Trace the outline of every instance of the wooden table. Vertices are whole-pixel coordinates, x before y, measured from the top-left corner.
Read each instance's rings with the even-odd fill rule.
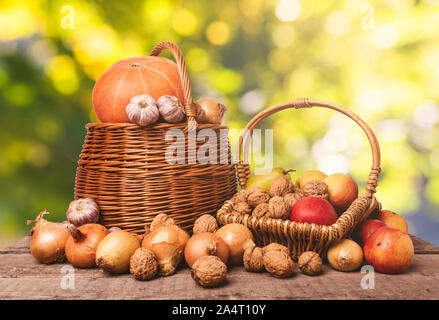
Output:
[[[229,271],[226,284],[218,288],[206,289],[199,286],[192,280],[188,268],[181,269],[174,275],[143,282],[135,280],[131,275],[111,276],[97,269],[73,269],[67,264],[44,265],[37,262],[31,255],[29,249],[29,236],[0,252],[0,299],[149,299],[243,299],[247,300],[260,299],[268,300],[273,299],[439,299],[439,248],[419,238],[412,236],[416,253],[413,264],[407,272],[397,275],[390,275],[375,273],[374,289],[361,289],[362,278],[371,274],[358,271],[350,273],[338,272],[325,265],[323,275],[315,277],[304,276],[297,268],[294,276],[288,279],[278,279],[271,277],[268,273],[256,274],[247,272],[241,267],[235,267]],[[73,284],[75,288],[67,288]]]

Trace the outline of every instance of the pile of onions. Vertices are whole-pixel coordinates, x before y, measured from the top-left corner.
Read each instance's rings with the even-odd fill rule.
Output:
[[[229,251],[228,246],[222,238],[217,235],[213,233],[207,232],[203,232],[194,235],[190,238],[186,245],[184,253],[185,258],[188,265],[190,268],[194,264],[197,259],[203,256],[212,255],[219,257],[226,265],[229,255]]]
[[[60,224],[47,221],[43,217],[44,215],[49,213],[45,208],[37,217],[35,220],[29,221],[27,223],[28,225],[34,223],[32,230],[32,237],[30,243],[30,249],[33,256],[42,263],[50,264],[56,262],[63,262],[65,259],[65,246],[70,234],[66,227]]]
[[[140,247],[140,243],[136,235],[122,230],[118,230],[112,232],[102,240],[98,246],[96,253],[96,264],[105,271],[110,273],[117,274],[127,273],[129,271],[130,263],[130,259],[136,250]]]
[[[85,224],[79,227],[78,228],[72,225],[69,228],[71,234],[67,241],[65,250],[67,259],[73,266],[85,268],[96,266],[96,251],[99,244],[109,233],[109,232],[103,225],[91,223],[92,224]]]
[[[361,247],[355,241],[348,239],[342,239],[331,246],[328,251],[327,255],[328,261],[333,268],[340,271],[353,271],[357,269],[362,265],[363,259],[363,252]]]
[[[142,247],[145,247],[151,250],[155,255],[159,264],[159,274],[164,275],[168,275],[173,274],[181,261],[182,260],[185,247],[189,239],[189,234],[177,225],[161,226],[145,236],[142,242]]]
[[[232,265],[243,265],[243,254],[246,249],[251,246],[255,245],[251,231],[245,226],[241,224],[235,223],[225,225],[216,231],[216,234],[224,240],[228,246],[229,250],[229,263]]]

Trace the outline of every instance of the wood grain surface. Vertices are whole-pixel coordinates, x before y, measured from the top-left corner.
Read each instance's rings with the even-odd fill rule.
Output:
[[[275,279],[267,273],[256,274],[246,272],[241,266],[230,269],[226,282],[222,287],[206,289],[199,286],[191,279],[189,268],[182,268],[174,275],[144,282],[136,281],[131,275],[111,276],[97,269],[74,269],[74,289],[62,289],[61,283],[65,274],[65,264],[45,265],[37,262],[31,255],[29,249],[29,236],[0,252],[0,299],[155,299],[178,299],[182,300],[195,299],[294,299],[439,299],[439,248],[417,237],[412,237],[416,254],[413,264],[407,272],[397,275],[390,275],[375,273],[375,289],[362,289],[361,282],[364,275],[360,271],[348,273],[338,272],[325,265],[323,275],[315,277],[304,276],[297,268],[294,276],[288,279]]]

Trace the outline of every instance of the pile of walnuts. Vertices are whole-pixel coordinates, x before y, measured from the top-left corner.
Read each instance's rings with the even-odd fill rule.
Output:
[[[284,176],[280,176],[273,180],[268,192],[264,189],[259,187],[251,187],[240,191],[231,199],[233,203],[233,209],[232,214],[239,215],[251,215],[259,218],[264,217],[279,219],[288,219],[292,209],[296,202],[303,197],[312,196],[321,197],[328,200],[328,186],[322,181],[316,180],[312,180],[305,184],[301,190],[296,190],[292,181]]]
[[[272,243],[262,248],[254,246],[246,249],[243,257],[244,267],[246,271],[253,272],[260,272],[267,271],[273,276],[279,278],[286,278],[293,275],[295,267],[294,261],[290,257],[289,249],[281,244],[276,243]],[[322,261],[318,254],[311,251],[307,251],[300,256],[298,262],[298,266],[303,273],[307,275],[317,275],[321,273],[322,269]]]

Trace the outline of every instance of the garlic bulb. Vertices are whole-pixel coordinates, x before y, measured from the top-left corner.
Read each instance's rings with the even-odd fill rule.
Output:
[[[199,105],[201,110],[204,110],[199,113],[197,120],[200,123],[221,124],[223,117],[227,110],[227,107],[223,104],[211,98],[202,98],[197,101],[196,104]]]
[[[145,95],[134,96],[126,106],[126,113],[130,121],[138,125],[143,126],[147,126],[153,124],[157,122],[159,117],[159,111],[155,100],[149,94],[143,94]]]
[[[157,100],[157,104],[160,114],[165,121],[169,123],[175,123],[182,122],[185,116],[184,108],[177,97],[169,95],[164,95]]]
[[[71,202],[67,211],[66,214],[68,221],[75,226],[78,227],[84,224],[93,223],[98,222],[99,218],[99,208],[97,204],[94,199],[90,198],[81,199],[75,200]]]

